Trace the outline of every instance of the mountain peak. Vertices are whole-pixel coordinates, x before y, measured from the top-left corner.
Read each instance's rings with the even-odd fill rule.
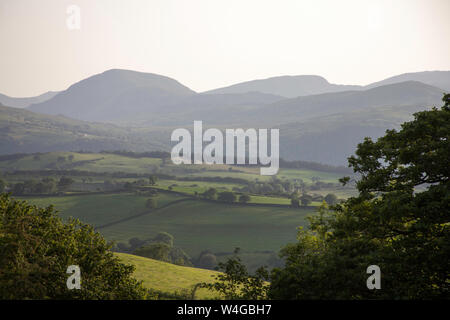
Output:
[[[185,96],[195,94],[195,92],[172,78],[155,74],[119,69],[111,69],[84,79],[72,85],[66,90],[49,100],[42,103],[30,105],[29,110],[49,114],[63,114],[67,116],[82,120],[108,121],[122,119],[124,114],[130,115],[145,111],[150,112],[164,107]]]

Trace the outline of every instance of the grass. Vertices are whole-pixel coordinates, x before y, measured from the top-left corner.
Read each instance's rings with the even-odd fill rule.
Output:
[[[36,161],[32,155],[24,157],[20,159],[12,161],[0,161],[0,169],[7,169],[34,170],[57,169],[69,169],[94,172],[105,172],[109,173],[116,172],[151,174],[151,170],[161,164],[162,160],[157,158],[132,158],[119,155],[111,154],[85,153],[67,152],[48,152],[50,153],[41,154]],[[65,157],[66,161],[58,161],[58,157]],[[69,156],[73,156],[73,161],[68,160]]]
[[[235,247],[239,247],[247,251],[277,251],[288,242],[294,242],[296,238],[296,227],[306,224],[305,217],[315,211],[310,209],[300,208],[285,208],[241,206],[222,203],[216,203],[189,199],[154,211],[136,218],[103,228],[99,230],[108,240],[126,242],[133,237],[145,239],[155,236],[158,232],[165,231],[175,236],[175,245],[180,247],[193,257],[197,257],[200,252],[207,249],[213,252],[232,252]],[[69,196],[38,198],[27,197],[28,202],[41,206],[53,204],[63,218],[74,217],[78,218],[84,222],[97,226],[112,222],[147,211],[145,204],[148,197],[131,194],[121,193],[120,194]],[[174,201],[186,199],[182,196],[160,193],[157,198],[159,208]]]
[[[197,199],[174,204],[169,207],[154,211],[154,212],[120,224],[101,229],[105,237],[119,241],[125,241],[134,236],[145,239],[150,237],[158,232],[163,231],[170,233],[175,237],[175,245],[180,247],[194,258],[203,250],[210,250],[214,252],[231,252],[236,246],[249,251],[259,251],[266,250],[277,251],[288,242],[296,241],[296,228],[301,225],[305,225],[305,217],[314,211],[310,209],[301,209],[239,206],[220,203],[204,202]]]
[[[289,169],[281,168],[277,175],[280,178],[285,178],[290,180],[295,179],[302,179],[306,183],[312,183],[312,177],[316,177],[320,179],[320,181],[329,183],[330,182],[337,183],[339,178],[341,178],[346,174],[334,173],[324,172],[306,169]]]
[[[164,262],[151,259],[123,253],[115,253],[123,263],[134,265],[135,267],[134,277],[139,281],[143,281],[143,285],[147,288],[170,293],[180,292],[191,289],[194,285],[200,282],[213,282],[215,275],[219,274],[218,272],[204,269],[194,268],[174,265]],[[217,294],[205,289],[198,289],[196,292],[196,299],[212,299],[217,298]]]
[[[52,204],[59,211],[59,215],[64,219],[71,217],[78,218],[83,222],[91,224],[95,227],[141,213],[149,210],[145,207],[148,196],[137,195],[130,193],[118,193],[116,194],[97,194],[78,196],[63,196],[39,198],[29,197],[22,198],[32,204],[42,207],[46,207]],[[173,201],[181,199],[181,196],[166,194],[162,194],[158,196],[158,206],[163,206]]]

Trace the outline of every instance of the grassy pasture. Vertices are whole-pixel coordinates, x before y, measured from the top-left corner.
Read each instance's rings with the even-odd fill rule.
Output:
[[[216,252],[231,252],[236,246],[248,251],[262,251],[267,250],[276,251],[285,244],[296,240],[296,226],[305,225],[305,218],[308,214],[312,214],[314,210],[301,208],[297,209],[286,208],[241,206],[190,199],[162,208],[136,218],[113,225],[99,230],[107,239],[124,242],[133,237],[149,238],[161,231],[167,231],[175,237],[175,245],[180,247],[193,257],[197,256],[200,252],[207,249]],[[97,226],[116,221],[146,211],[145,204],[148,197],[122,193],[118,194],[75,196],[66,196],[41,198],[25,197],[31,203],[41,206],[53,204],[63,218],[75,217],[87,223]],[[173,194],[158,194],[158,207],[185,198]]]
[[[160,261],[123,253],[115,253],[123,263],[134,265],[136,269],[133,275],[137,280],[142,281],[145,287],[171,293],[180,292],[183,290],[189,290],[196,284],[200,282],[214,282],[214,277],[219,272],[203,269],[180,266],[175,265]],[[196,292],[196,299],[212,299],[217,297],[217,294],[205,289],[198,289]]]

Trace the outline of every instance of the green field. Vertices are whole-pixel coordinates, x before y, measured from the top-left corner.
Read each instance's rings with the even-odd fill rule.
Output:
[[[132,158],[114,154],[85,153],[67,152],[52,152],[41,154],[37,160],[32,155],[24,157],[20,159],[12,161],[0,161],[0,169],[40,170],[51,169],[57,169],[76,170],[103,173],[121,172],[132,173],[143,173],[150,174],[154,167],[161,164],[162,160],[155,158]],[[61,157],[65,157],[65,161],[57,160]],[[69,156],[73,156],[73,160],[69,160]]]
[[[136,269],[133,275],[137,280],[142,281],[144,286],[150,289],[154,289],[159,291],[171,293],[189,291],[196,284],[202,282],[210,282],[214,281],[214,277],[218,272],[203,269],[179,266],[160,261],[123,253],[115,253],[123,263],[134,265]],[[198,289],[195,294],[195,298],[200,299],[212,299],[217,298],[217,294],[205,289]]]
[[[144,207],[148,197],[136,195],[131,193],[119,193],[115,194],[96,194],[79,196],[75,195],[71,196],[39,197],[23,197],[23,199],[38,206],[45,207],[50,205],[54,205],[55,209],[59,211],[59,215],[65,219],[71,217],[80,219],[82,222],[90,224],[95,227],[149,211]],[[158,196],[158,205],[163,206],[171,202],[183,198],[180,196],[162,194]]]
[[[290,194],[285,191],[283,195],[252,194],[248,205],[232,204],[202,199],[198,196],[210,188],[215,188],[217,192],[243,190],[248,186],[246,181],[273,183],[290,182],[299,187],[302,179],[309,193],[324,196],[329,193],[334,193],[340,198],[346,198],[354,194],[355,189],[340,187],[336,184],[343,174],[304,169],[289,169],[281,168],[275,180],[269,176],[261,176],[257,167],[221,165],[175,165],[159,158],[135,157],[104,153],[51,152],[0,160],[0,171],[7,183],[11,185],[29,180],[39,181],[45,177],[51,177],[57,182],[67,172],[74,172],[70,176],[75,182],[72,189],[50,195],[38,195],[16,196],[39,206],[53,205],[64,220],[73,217],[94,226],[107,240],[126,243],[132,238],[150,239],[160,232],[167,232],[175,237],[175,246],[181,248],[194,260],[203,251],[208,250],[214,253],[219,261],[225,261],[236,247],[242,248],[241,259],[252,272],[260,265],[274,266],[278,263],[277,252],[288,243],[296,241],[297,227],[307,225],[306,217],[315,213],[315,207],[290,208]],[[158,189],[156,210],[146,207],[152,189]],[[151,186],[148,177],[153,174],[159,174],[156,184]],[[315,181],[323,182],[319,188],[312,188]],[[319,206],[322,202],[314,201],[309,206]],[[238,178],[239,180],[223,180],[227,178]],[[31,174],[24,170],[33,170]]]
[[[175,244],[180,247],[193,257],[198,255],[202,251],[207,249],[216,252],[232,252],[235,247],[239,247],[247,251],[262,251],[267,250],[278,251],[280,247],[296,239],[296,228],[301,225],[305,225],[305,217],[315,211],[308,209],[299,209],[258,206],[259,207],[237,205],[190,199],[165,207],[169,203],[185,199],[184,197],[172,194],[159,194],[157,198],[159,209],[150,211],[144,207],[147,197],[131,194],[122,193],[118,194],[75,196],[66,196],[41,198],[25,197],[29,202],[41,206],[53,204],[63,218],[74,217],[95,226],[99,226],[138,214],[143,213],[147,214],[99,230],[107,239],[124,242],[133,237],[147,239],[162,231],[172,234],[175,238]]]

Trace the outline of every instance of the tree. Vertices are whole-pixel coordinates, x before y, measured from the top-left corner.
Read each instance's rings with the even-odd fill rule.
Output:
[[[242,203],[246,203],[250,201],[251,199],[251,197],[247,194],[243,194],[239,196],[239,202]]]
[[[151,240],[155,242],[165,243],[169,245],[171,247],[173,246],[174,238],[172,235],[166,232],[160,232]]]
[[[236,201],[236,197],[235,193],[229,191],[226,191],[219,193],[218,198],[219,201],[229,202],[231,203]]]
[[[202,196],[206,198],[206,199],[210,199],[211,200],[215,199],[217,192],[218,191],[214,188],[209,188],[209,189],[202,193]]]
[[[134,254],[145,257],[153,259],[167,262],[171,262],[171,259],[169,258],[169,254],[171,250],[171,246],[165,243],[161,243],[157,242],[156,243],[152,243],[139,248],[134,251]]]
[[[338,203],[338,199],[336,195],[331,193],[330,193],[326,195],[324,199],[329,206],[334,205]]]
[[[67,190],[74,182],[74,180],[68,177],[62,176],[64,177],[61,177],[58,183],[58,188],[61,190]]]
[[[282,253],[286,260],[285,268],[275,269],[272,274],[270,296],[276,299],[419,299],[445,298],[449,295],[448,272],[448,258],[450,254],[450,217],[449,213],[450,193],[450,95],[444,95],[444,107],[415,113],[413,121],[404,123],[399,131],[390,130],[375,142],[368,138],[358,145],[355,155],[349,158],[349,164],[360,177],[356,184],[359,193],[357,197],[351,198],[329,210],[323,205],[318,215],[310,219],[311,231],[300,230],[297,244],[287,246]],[[374,264],[380,266],[382,277],[382,290],[368,290],[366,286],[366,268]],[[346,177],[341,181],[346,184],[350,179]]]
[[[305,193],[304,192],[300,198],[300,201],[303,207],[304,206],[308,206],[312,201],[312,196],[309,195]]]
[[[291,197],[290,203],[291,201],[291,207],[296,208],[300,207],[300,204],[299,199],[297,194],[292,194]]]
[[[267,271],[264,267],[258,268],[253,276],[249,274],[246,267],[241,262],[241,260],[238,256],[239,250],[237,247],[233,257],[227,260],[227,262],[218,264],[218,269],[223,272],[215,277],[216,281],[212,283],[201,283],[200,286],[219,293],[221,295],[228,300],[254,300],[267,299],[267,294],[269,286],[267,282],[269,275]]]
[[[5,184],[4,180],[0,179],[0,193],[4,192],[4,191],[6,187],[6,182]]]
[[[137,237],[132,237],[134,238],[130,238],[128,241],[130,248],[131,251],[133,251],[138,248],[146,244],[146,241],[141,239]]]
[[[155,185],[158,179],[157,176],[153,175],[152,174],[149,178],[149,184],[151,185]]]
[[[197,261],[196,266],[196,267],[213,270],[217,265],[217,259],[215,255],[213,253],[209,252],[204,252],[206,253],[202,253]]]
[[[6,194],[1,194],[0,202],[0,299],[142,299],[147,297],[146,291],[139,282],[132,278],[134,267],[122,264],[118,258],[110,251],[111,245],[107,244],[101,235],[94,231],[92,227],[77,220],[71,220],[65,224],[55,213],[52,206],[44,209],[29,205],[26,201],[15,201]],[[79,265],[81,272],[81,290],[68,290],[66,283],[69,276],[66,272],[69,265]]]

